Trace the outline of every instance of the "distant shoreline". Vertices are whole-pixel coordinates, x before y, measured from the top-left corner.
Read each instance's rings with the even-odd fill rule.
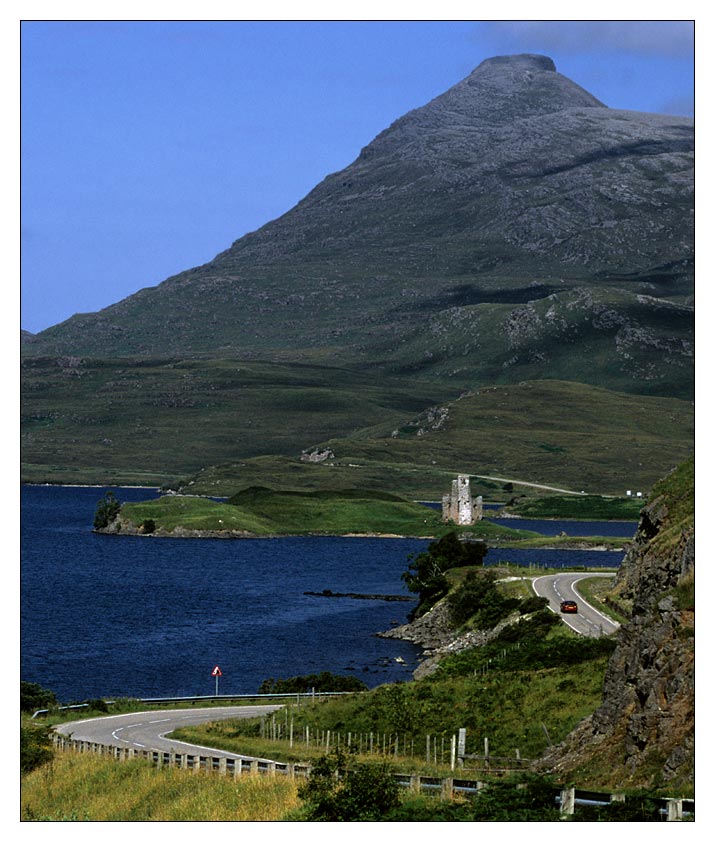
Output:
[[[39,487],[74,488],[119,488],[134,489],[161,490],[161,486],[126,485],[116,484],[78,484],[56,483],[43,483],[21,482],[20,486]]]

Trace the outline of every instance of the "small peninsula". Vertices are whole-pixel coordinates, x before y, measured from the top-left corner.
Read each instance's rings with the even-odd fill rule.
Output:
[[[105,524],[95,524],[95,531],[111,535],[139,535],[158,538],[258,538],[315,535],[353,537],[397,537],[434,538],[456,530],[462,534],[495,546],[510,544],[542,546],[620,548],[626,543],[623,539],[545,537],[527,530],[512,528],[514,520],[509,521],[509,527],[494,524],[487,520],[479,520],[467,526],[457,526],[443,521],[441,512],[436,509],[383,492],[366,490],[296,492],[271,490],[263,487],[250,487],[223,501],[202,497],[169,494],[153,500],[125,504],[115,510]]]

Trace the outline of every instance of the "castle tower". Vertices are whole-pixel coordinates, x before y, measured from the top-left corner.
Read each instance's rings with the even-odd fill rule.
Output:
[[[472,522],[479,521],[483,519],[483,496],[479,496],[473,501],[472,512]]]
[[[468,475],[459,475],[456,481],[457,487],[457,515],[456,522],[460,525],[470,525],[472,522],[472,501],[471,492]]]
[[[456,479],[452,481],[451,494],[442,496],[442,521],[447,522],[453,522],[459,525],[470,525],[483,518],[483,501],[481,495],[473,501],[471,493],[469,475],[459,475]]]

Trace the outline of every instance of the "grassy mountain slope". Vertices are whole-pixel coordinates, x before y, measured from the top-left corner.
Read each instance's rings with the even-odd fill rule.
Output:
[[[229,359],[220,360],[150,359],[87,360],[70,358],[31,358],[23,361],[25,390],[22,408],[22,479],[30,482],[161,484],[176,481],[208,464],[232,458],[247,459],[261,454],[296,455],[319,439],[348,434],[370,422],[400,421],[431,403],[456,394],[437,383],[404,383],[394,378],[374,379],[370,374],[355,370],[287,363],[266,363]]]
[[[34,337],[28,353],[99,355],[226,353],[328,350],[342,359],[357,355],[363,361],[380,361],[386,340],[390,352],[428,316],[456,305],[525,303],[530,284],[537,282],[534,298],[579,287],[618,287],[635,309],[640,295],[680,301],[692,294],[692,120],[610,109],[556,71],[552,61],[537,55],[484,61],[470,76],[421,108],[404,115],[373,140],[347,169],[327,177],[288,213],[237,241],[208,264],[191,269],[96,313],[79,315]],[[660,316],[642,305],[640,326],[648,331]]]
[[[647,491],[657,478],[690,455],[693,448],[693,407],[689,402],[673,399],[627,395],[567,382],[538,381],[507,387],[485,387],[392,425],[378,425],[355,433],[349,437],[314,443],[334,455],[317,464],[302,462],[297,458],[243,460],[204,469],[183,486],[192,492],[227,495],[250,485],[261,484],[276,488],[359,488],[391,491],[413,499],[441,499],[457,472],[485,478],[473,481],[475,491],[492,500],[507,499],[515,493],[535,493],[527,484],[505,492],[504,483],[488,477],[543,484],[578,492],[624,495],[627,489]]]

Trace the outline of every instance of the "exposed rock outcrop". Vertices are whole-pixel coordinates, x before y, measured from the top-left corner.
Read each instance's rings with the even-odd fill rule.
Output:
[[[631,620],[620,630],[617,645],[606,672],[602,705],[544,758],[539,767],[565,777],[571,771],[593,770],[602,778],[610,772],[616,786],[692,785],[694,772],[694,466],[691,460],[654,487],[649,504],[642,511],[637,536],[623,563],[613,592],[632,610]]]
[[[444,657],[478,646],[484,645],[500,634],[504,627],[514,620],[510,618],[500,623],[494,629],[482,630],[476,629],[460,634],[456,633],[449,620],[449,609],[447,598],[443,598],[429,611],[412,622],[378,634],[380,637],[402,639],[416,644],[423,648],[423,659],[412,675],[417,680],[432,674]]]
[[[234,539],[257,538],[257,534],[244,530],[229,529],[221,530],[212,530],[190,529],[178,525],[170,529],[158,527],[147,530],[143,524],[137,525],[133,523],[128,519],[119,515],[104,528],[95,528],[93,531],[99,534],[125,536],[145,536],[155,538],[201,538]]]

